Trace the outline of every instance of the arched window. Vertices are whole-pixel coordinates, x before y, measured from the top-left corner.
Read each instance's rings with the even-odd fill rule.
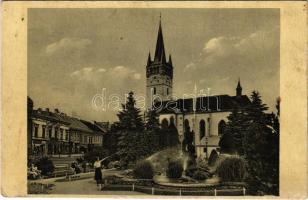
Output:
[[[190,128],[189,121],[186,119],[185,118],[184,125],[184,131],[186,132],[190,132]]]
[[[204,120],[200,120],[199,125],[200,141],[205,135],[205,121]]]
[[[225,129],[226,125],[226,124],[224,120],[221,120],[218,125],[218,135],[220,135],[224,134]]]
[[[175,125],[175,121],[173,116],[171,116],[170,119],[170,125]]]
[[[164,129],[168,128],[169,124],[167,119],[165,117],[162,121],[161,125],[163,129]]]

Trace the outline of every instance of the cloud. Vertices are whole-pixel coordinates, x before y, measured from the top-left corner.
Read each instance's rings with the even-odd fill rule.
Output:
[[[219,64],[224,64],[228,63],[230,67],[237,67],[240,65],[247,64],[247,61],[254,62],[262,60],[265,61],[264,58],[269,57],[269,54],[276,53],[279,48],[279,38],[276,37],[279,36],[279,30],[277,26],[269,30],[260,30],[252,33],[242,38],[233,36],[229,37],[225,36],[221,36],[212,38],[205,42],[204,47],[198,57],[184,67],[184,72],[187,72],[189,70],[197,71],[201,68],[209,68],[214,67],[217,69],[219,68]],[[232,64],[235,65],[237,66],[232,66]]]
[[[78,51],[83,49],[92,44],[92,41],[88,39],[82,38],[73,38],[65,37],[58,41],[50,44],[46,46],[45,51],[46,54],[50,56],[51,55],[53,55],[59,52],[64,52],[77,50]]]
[[[264,97],[264,101],[272,107],[275,97],[279,96],[279,57],[279,27],[274,27],[267,30],[259,30],[251,33],[243,37],[235,36],[220,36],[214,37],[206,41],[198,56],[186,65],[183,69],[185,76],[174,86],[179,90],[186,92],[192,91],[192,87],[187,83],[191,80],[196,80],[198,87],[205,88],[209,87],[217,94],[234,94],[238,78],[241,78],[242,85],[245,92],[248,96],[253,89],[257,89]]]
[[[226,56],[230,54],[234,48],[235,43],[236,45],[237,38],[233,37],[216,37],[218,38],[213,38],[208,41],[204,46],[203,51],[204,54],[220,56]]]
[[[106,72],[106,69],[105,68],[101,68],[97,70],[98,72],[102,73]]]
[[[139,80],[141,79],[141,74],[139,73],[135,73],[134,75],[134,79]]]
[[[123,87],[124,87],[125,81],[134,80],[140,80],[142,77],[140,73],[138,73],[134,70],[128,67],[122,66],[117,66],[106,69],[106,68],[85,67],[70,73],[70,77],[74,79],[85,81],[87,82],[85,83],[90,83],[95,84],[101,82],[106,82],[107,84],[107,80],[110,80],[112,84],[121,83],[123,83]]]

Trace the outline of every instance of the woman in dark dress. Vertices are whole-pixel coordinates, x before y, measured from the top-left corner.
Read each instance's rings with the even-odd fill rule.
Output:
[[[94,163],[95,173],[94,179],[95,179],[99,190],[101,190],[102,186],[102,181],[103,183],[102,177],[101,166],[102,168],[101,163],[102,161],[108,158],[108,157],[105,158],[101,160],[100,161],[98,156],[97,159]]]

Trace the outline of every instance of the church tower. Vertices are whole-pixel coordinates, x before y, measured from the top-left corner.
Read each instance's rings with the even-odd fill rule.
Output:
[[[150,52],[149,53],[146,68],[146,103],[147,108],[151,108],[153,101],[158,99],[163,101],[171,99],[172,95],[173,70],[173,66],[171,56],[170,54],[167,62],[163,37],[161,22],[161,17],[160,17],[158,33],[156,46],[155,53],[153,60],[152,60]]]
[[[240,97],[241,95],[242,97],[242,88],[240,83],[240,79],[239,78],[238,83],[236,89],[236,96]]]

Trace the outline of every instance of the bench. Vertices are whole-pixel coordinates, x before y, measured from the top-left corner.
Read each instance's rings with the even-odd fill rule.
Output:
[[[79,174],[73,174],[75,175],[70,175],[66,176],[66,180],[70,181],[77,180],[81,178]]]

